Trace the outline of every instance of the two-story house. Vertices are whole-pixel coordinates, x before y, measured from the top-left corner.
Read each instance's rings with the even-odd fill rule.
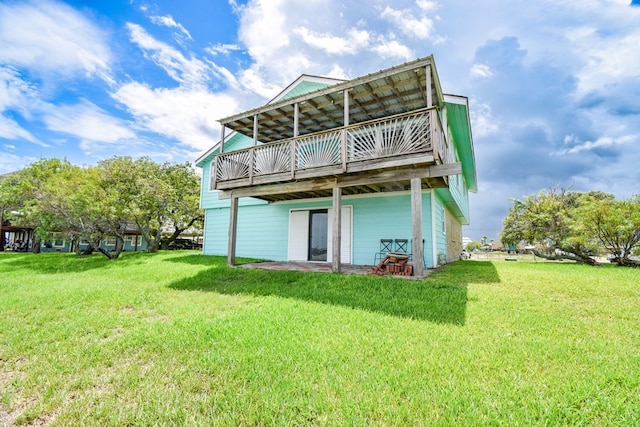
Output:
[[[421,276],[424,270],[459,258],[462,251],[462,224],[469,224],[468,192],[477,190],[475,160],[467,97],[443,94],[433,57],[429,56],[347,81],[303,75],[264,106],[220,119],[222,140],[195,162],[202,170],[201,207],[205,210],[204,255],[227,255],[229,264],[234,265],[236,256],[278,261],[296,260],[331,262],[333,271],[340,271],[340,264],[372,265],[381,251],[405,251],[411,254],[415,274]]]

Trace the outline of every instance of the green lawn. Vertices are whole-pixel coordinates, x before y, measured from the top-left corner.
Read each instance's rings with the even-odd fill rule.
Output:
[[[566,263],[465,261],[452,264],[420,281],[364,276],[229,269],[222,258],[200,256],[190,251],[157,254],[127,253],[114,262],[100,256],[83,258],[67,254],[0,254],[0,425],[314,425],[640,425],[640,270],[609,266],[596,268]]]

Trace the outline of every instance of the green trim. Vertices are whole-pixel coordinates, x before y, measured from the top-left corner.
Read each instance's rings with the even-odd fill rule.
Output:
[[[474,150],[468,109],[467,105],[445,102],[447,119],[451,133],[455,142],[456,151],[462,164],[463,174],[468,190],[473,192],[477,192],[477,181]]]

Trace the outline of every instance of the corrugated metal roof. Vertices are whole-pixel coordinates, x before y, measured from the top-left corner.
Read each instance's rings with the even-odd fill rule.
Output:
[[[254,109],[219,120],[223,125],[242,134],[253,137],[254,116],[258,117],[258,141],[265,143],[293,137],[294,131],[294,110],[297,103],[299,110],[299,134],[302,135],[340,127],[344,124],[344,90],[349,91],[349,124],[356,124],[361,122],[416,110],[427,107],[427,90],[429,91],[434,106],[443,106],[443,96],[432,55],[417,60],[297,96],[287,97]],[[430,79],[426,78],[428,68],[430,72]],[[429,79],[431,83],[428,89],[426,86]]]

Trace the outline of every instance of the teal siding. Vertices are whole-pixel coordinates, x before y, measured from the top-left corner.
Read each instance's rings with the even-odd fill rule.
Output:
[[[410,194],[406,193],[393,195],[370,197],[343,197],[343,206],[352,206],[353,219],[352,242],[353,265],[373,265],[375,253],[379,251],[380,239],[386,238],[410,240],[412,235]],[[293,203],[259,204],[244,204],[239,208],[236,247],[236,256],[281,261],[287,260],[288,246],[289,213],[291,209],[323,208],[331,206],[331,199],[317,200]],[[206,209],[204,245],[204,255],[226,255],[228,244],[229,211],[227,207],[218,206],[213,208]],[[433,267],[433,250],[431,228],[431,193],[427,192],[423,194],[423,216],[424,258],[426,267]]]
[[[380,239],[406,239],[411,240],[412,234],[411,203],[410,194],[406,194],[351,199],[345,198],[343,204],[353,204],[353,264],[368,265],[373,263],[375,253],[379,251],[380,245]],[[424,259],[426,266],[431,267],[432,252],[431,237],[431,202],[430,193],[423,193],[422,201],[423,207],[423,221]]]
[[[286,260],[287,256],[289,211],[286,206],[276,205],[269,206],[259,205],[248,205],[238,208],[238,218],[236,248],[236,256],[272,260]],[[225,208],[207,209],[205,220],[205,230],[203,251],[205,255],[226,255],[228,246],[229,208]]]

